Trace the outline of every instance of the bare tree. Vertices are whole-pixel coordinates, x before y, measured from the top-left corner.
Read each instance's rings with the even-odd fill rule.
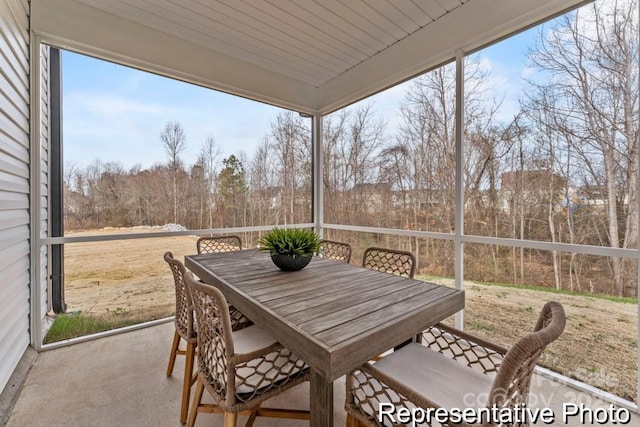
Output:
[[[395,151],[385,153],[403,154],[405,164],[403,181],[408,189],[414,226],[418,229],[453,232],[455,225],[453,203],[455,196],[455,165],[456,151],[455,128],[455,86],[456,82],[455,65],[447,64],[413,80],[401,105],[402,123]],[[465,187],[479,194],[481,183],[488,178],[483,177],[489,171],[497,169],[489,166],[498,156],[499,131],[491,129],[494,114],[500,105],[489,92],[487,73],[481,69],[478,55],[465,60],[465,112],[464,131],[466,140],[465,163]],[[440,247],[426,248],[426,253],[442,253]],[[442,267],[444,271],[451,271],[452,265]],[[483,197],[476,197],[476,203],[481,203]],[[439,244],[432,240],[431,245]]]
[[[178,223],[178,189],[177,180],[178,170],[182,168],[179,155],[186,147],[186,136],[182,125],[176,121],[170,121],[165,126],[160,136],[162,142],[169,157],[170,162],[170,166],[173,172],[173,199],[174,217],[173,222]]]
[[[407,146],[412,163],[407,171],[413,192],[413,201],[421,200],[430,208],[426,228],[434,219],[439,230],[452,232],[454,227],[453,214],[450,201],[454,199],[455,187],[455,66],[448,64],[415,79],[406,94],[401,106],[403,121],[401,129],[400,141]],[[465,112],[464,131],[466,136],[465,169],[466,188],[473,188],[474,183],[478,184],[483,180],[482,176],[487,170],[487,163],[496,155],[493,148],[486,145],[495,139],[489,137],[489,129],[500,103],[488,94],[487,73],[481,69],[478,55],[465,60]]]
[[[266,137],[258,148],[251,161],[248,173],[249,190],[250,192],[249,200],[250,206],[249,213],[252,217],[252,225],[275,224],[279,223],[280,210],[274,208],[276,204],[274,200],[276,196],[276,176],[277,172],[273,167],[274,162],[273,155],[270,149],[269,139]]]
[[[329,212],[328,217],[330,221],[346,221],[360,225],[370,225],[372,201],[379,189],[378,154],[386,141],[385,122],[375,116],[372,102],[357,107],[343,110],[327,117],[324,124],[324,151],[325,167],[323,175]]]
[[[349,212],[344,204],[344,195],[347,191],[345,179],[342,175],[345,168],[344,159],[340,154],[340,147],[344,142],[347,131],[347,124],[348,118],[347,109],[344,109],[329,115],[324,118],[323,125],[323,178],[325,206],[325,215],[328,221],[337,222],[338,215],[348,216]],[[347,216],[344,220],[348,220]]]
[[[564,16],[551,30],[541,34],[538,45],[529,56],[539,78],[528,81],[531,87],[528,103],[530,109],[547,110],[540,116],[546,126],[556,129],[556,137],[566,135],[565,144],[570,144],[573,154],[581,163],[584,173],[583,181],[602,188],[605,194],[608,237],[608,245],[615,248],[637,246],[638,223],[637,190],[639,132],[638,127],[638,0],[619,0],[608,2],[596,3]],[[615,294],[624,295],[624,262],[619,258],[612,257],[611,262]],[[549,104],[543,97],[552,92],[556,100]]]
[[[220,148],[217,145],[213,136],[209,135],[206,139],[201,148],[197,163],[202,165],[204,184],[202,189],[204,193],[202,200],[206,203],[202,210],[207,212],[207,223],[209,228],[213,228],[213,224],[215,197],[215,193],[217,185],[217,167],[221,154]]]
[[[302,211],[307,212],[310,201],[307,196],[310,192],[311,163],[312,159],[310,122],[292,111],[279,114],[271,126],[271,133],[268,138],[269,149],[273,155],[273,159],[281,195],[280,200],[284,216],[283,220],[285,224],[308,220],[310,218],[301,218]]]

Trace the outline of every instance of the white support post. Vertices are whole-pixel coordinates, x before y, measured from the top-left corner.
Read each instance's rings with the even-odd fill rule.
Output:
[[[41,42],[40,37],[32,32],[30,38],[30,129],[30,232],[30,331],[30,341],[35,350],[40,351],[42,347],[42,320],[40,315],[42,304],[41,285],[40,287],[42,250],[41,243],[41,184],[41,110],[41,63],[40,56]]]
[[[323,237],[324,220],[323,215],[324,206],[323,205],[323,117],[320,113],[315,113],[312,117],[312,141],[313,147],[312,152],[313,160],[312,158],[313,202],[313,221],[315,225],[315,231],[319,236]]]
[[[637,304],[637,319],[636,340],[637,352],[636,350],[637,364],[638,368],[636,368],[637,388],[637,392],[636,396],[640,396],[640,340],[638,331],[640,331],[640,242],[637,242],[637,258],[636,262],[637,276],[636,292]],[[640,196],[640,168],[637,168],[636,173],[636,194]],[[636,150],[636,165],[640,165],[640,150]],[[640,216],[640,197],[637,197],[637,212]],[[637,397],[636,400],[636,413],[640,413],[640,405]],[[637,18],[640,19],[640,7],[637,11],[638,15]],[[640,58],[638,58],[636,66],[640,66]],[[640,128],[640,116],[637,120],[637,124]],[[636,144],[640,143],[636,134]],[[640,83],[640,75],[638,75],[638,83]]]
[[[455,159],[455,231],[454,245],[455,267],[455,285],[457,289],[464,290],[464,244],[463,240],[464,230],[464,189],[463,185],[464,179],[463,172],[464,174],[464,143],[463,139],[464,135],[464,57],[462,49],[456,52],[456,83],[455,142],[456,146]],[[464,323],[464,311],[459,311],[455,317],[455,324],[457,328],[463,329]]]
[[[636,263],[637,275],[636,293],[637,303],[637,319],[636,340],[637,350],[636,354],[638,367],[636,371],[637,385],[637,392],[636,396],[640,396],[640,343],[638,330],[640,332],[640,242],[637,242],[637,259]],[[636,194],[640,196],[640,168],[637,168],[636,173]],[[636,165],[640,165],[640,150],[636,150]],[[636,398],[636,413],[640,414],[640,404],[638,398]],[[637,212],[640,216],[640,197],[637,197]],[[636,144],[640,143],[637,139],[640,138],[636,135]],[[640,18],[640,8],[638,8],[638,18]],[[636,65],[640,66],[640,57]],[[638,127],[640,127],[640,118],[638,118]],[[640,76],[639,74],[638,79],[640,84]]]

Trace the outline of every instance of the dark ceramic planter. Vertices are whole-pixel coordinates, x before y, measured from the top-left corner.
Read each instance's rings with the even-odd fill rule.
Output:
[[[285,271],[296,271],[300,270],[309,264],[313,256],[294,256],[278,254],[276,255],[271,255],[271,258],[274,264],[282,270]]]

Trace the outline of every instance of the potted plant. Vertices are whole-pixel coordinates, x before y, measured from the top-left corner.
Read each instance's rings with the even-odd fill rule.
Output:
[[[263,235],[259,242],[259,249],[270,253],[272,261],[282,270],[287,271],[295,271],[304,268],[311,260],[313,255],[319,251],[321,246],[321,238],[311,230],[291,228],[287,229],[274,228]]]

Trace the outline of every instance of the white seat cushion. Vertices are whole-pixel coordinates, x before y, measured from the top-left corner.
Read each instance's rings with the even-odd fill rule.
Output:
[[[248,327],[233,332],[233,340],[235,353],[250,353],[278,342],[273,337],[257,325],[252,325]]]
[[[487,397],[492,385],[493,380],[491,376],[483,374],[429,348],[417,343],[411,343],[383,358],[374,364],[375,368],[415,391],[440,406],[449,410],[453,408],[477,408],[485,406]]]
[[[254,359],[236,370],[236,390],[237,394],[254,393],[258,390],[271,386],[275,383],[299,372],[305,365],[285,348],[277,352],[269,353],[261,357]],[[250,353],[272,345],[277,341],[257,325],[253,325],[246,328],[233,332],[234,347],[235,353]]]

